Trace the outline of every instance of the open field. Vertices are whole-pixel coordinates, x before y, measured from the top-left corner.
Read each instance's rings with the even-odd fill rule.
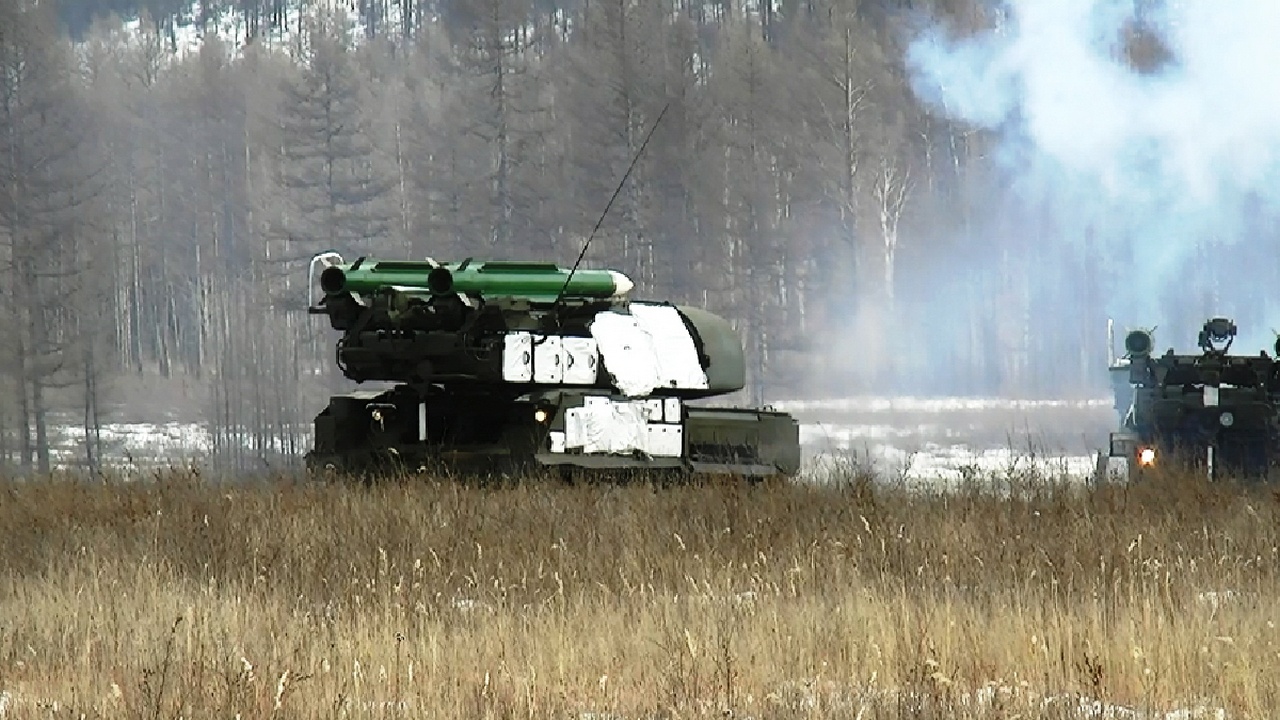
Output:
[[[437,481],[363,488],[276,481],[221,485],[185,475],[144,483],[17,482],[0,491],[0,717],[485,718],[1265,718],[1280,710],[1280,503],[1270,489],[1211,486],[1186,477],[1153,487],[1050,485],[1028,478],[985,481],[950,494],[906,492],[850,474],[839,482],[741,487],[713,485],[672,488],[520,484],[489,487]]]
[[[1107,446],[1107,433],[1114,429],[1118,418],[1108,398],[1045,401],[998,398],[861,396],[820,400],[776,402],[776,408],[793,413],[800,423],[807,475],[823,475],[832,460],[842,462],[852,458],[883,476],[911,478],[924,484],[949,483],[978,474],[1036,471],[1058,476],[1085,477],[1094,470],[1094,453]],[[209,462],[211,439],[207,427],[201,422],[174,419],[158,413],[148,422],[141,415],[123,416],[101,428],[104,457],[119,470],[150,472],[154,466],[201,466],[207,472],[214,471]],[[54,428],[54,456],[60,463],[73,463],[83,456],[83,430],[71,424]],[[301,446],[310,445],[310,422],[298,430]]]
[[[1085,452],[1106,444],[1106,436],[1119,419],[1110,397],[1075,400],[1025,400],[997,398],[936,397],[889,397],[865,396],[816,401],[777,402],[778,409],[793,413],[805,426],[807,438],[812,444],[830,447],[847,447],[869,442],[893,442],[941,446],[962,443],[978,448],[1033,445],[1057,452]]]
[[[926,484],[949,484],[978,475],[1036,472],[1062,477],[1086,478],[1094,471],[1097,452],[1108,447],[1108,433],[1116,428],[1118,417],[1111,398],[1064,400],[1022,400],[1002,398],[865,396],[814,401],[779,402],[778,408],[794,414],[801,423],[801,438],[811,465],[821,468],[825,459],[854,457],[883,475],[907,478]]]

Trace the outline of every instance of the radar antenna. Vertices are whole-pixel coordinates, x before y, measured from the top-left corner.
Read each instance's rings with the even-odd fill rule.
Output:
[[[1224,355],[1228,352],[1237,333],[1237,327],[1232,320],[1222,317],[1214,317],[1207,321],[1200,332],[1198,342],[1201,349],[1208,355]]]

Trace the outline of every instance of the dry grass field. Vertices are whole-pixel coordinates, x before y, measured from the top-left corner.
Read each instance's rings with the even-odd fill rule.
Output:
[[[1265,718],[1280,715],[1280,503],[1270,489],[1220,486],[1179,478],[1147,487],[1081,488],[1032,483],[931,495],[908,493],[855,478],[829,485],[571,486],[531,483],[496,486],[423,481],[366,488],[278,480],[229,485],[174,473],[146,483],[16,482],[0,485],[0,712],[3,718],[827,718]]]

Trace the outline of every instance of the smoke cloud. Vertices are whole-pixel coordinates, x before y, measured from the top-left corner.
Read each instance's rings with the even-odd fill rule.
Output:
[[[1192,350],[1200,321],[1209,314],[1232,315],[1242,328],[1234,350],[1252,352],[1272,346],[1280,318],[1267,312],[1280,308],[1270,297],[1280,295],[1280,260],[1273,226],[1280,210],[1280,81],[1280,3],[1269,0],[1008,0],[990,30],[960,39],[936,28],[920,35],[908,50],[914,90],[921,99],[948,116],[998,133],[998,161],[1024,202],[1047,208],[1056,220],[1056,235],[1036,242],[1079,242],[1089,231],[1114,253],[1106,309],[1122,328],[1160,324],[1157,346]]]

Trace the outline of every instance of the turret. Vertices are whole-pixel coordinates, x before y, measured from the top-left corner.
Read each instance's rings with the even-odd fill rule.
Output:
[[[321,289],[328,295],[346,292],[371,293],[383,288],[423,290],[437,296],[455,293],[478,297],[525,299],[536,304],[554,304],[561,296],[606,299],[625,297],[634,285],[624,274],[607,270],[581,270],[574,272],[549,263],[505,262],[473,262],[470,258],[458,264],[425,261],[369,260],[362,258],[349,265],[333,264],[324,269],[320,277]]]
[[[701,308],[627,298],[634,285],[626,275],[609,269],[566,269],[550,263],[465,260],[459,263],[361,258],[348,265],[335,253],[326,253],[311,260],[311,313],[327,315],[333,328],[343,333],[337,347],[337,363],[350,380],[440,384],[507,385],[514,392],[526,392],[530,386],[610,389],[631,396],[707,397],[738,391],[745,385],[745,363],[741,341],[728,321]],[[315,270],[319,267],[320,302],[315,303]]]

